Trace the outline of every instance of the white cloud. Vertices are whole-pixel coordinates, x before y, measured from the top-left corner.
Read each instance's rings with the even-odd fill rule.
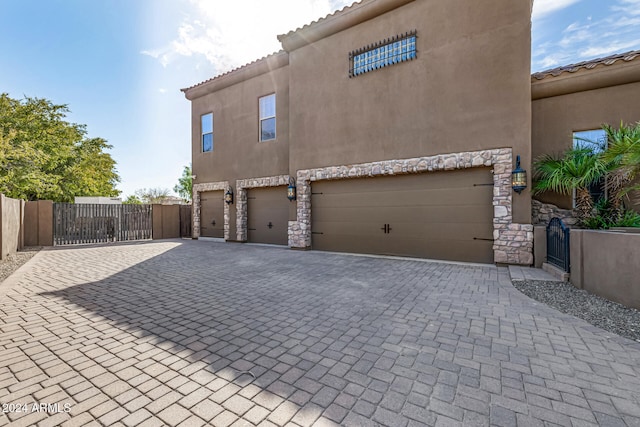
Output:
[[[584,41],[589,39],[590,37],[588,30],[582,30],[574,33],[569,36],[563,38],[557,43],[562,47],[568,47]]]
[[[532,19],[535,20],[539,19],[545,16],[563,9],[583,0],[534,0]],[[632,1],[636,0],[629,0]]]
[[[593,58],[601,56],[605,56],[617,53],[622,53],[628,50],[636,48],[637,49],[640,44],[640,39],[637,39],[626,42],[619,42],[614,44],[600,45],[590,46],[580,51],[579,54],[582,58],[588,59],[589,58]]]
[[[575,22],[571,24],[563,31],[566,33],[575,31],[581,28],[581,25],[577,22]]]
[[[561,53],[553,53],[555,54],[546,55],[540,60],[538,62],[541,68],[544,69],[553,68],[557,66],[566,65],[568,60],[570,57],[569,55]]]
[[[612,10],[624,13],[629,15],[636,16],[640,15],[640,0],[619,0],[619,4],[612,6]]]
[[[634,27],[636,31],[640,32],[640,17],[638,17],[630,18],[625,16],[620,18],[616,20],[611,25],[616,28],[630,27]]]
[[[205,58],[208,63],[212,65],[216,74],[222,73],[270,54],[281,49],[277,36],[288,32],[326,15],[353,2],[352,0],[279,0],[275,1],[253,0],[236,0],[232,2],[224,0],[190,0],[191,9],[176,30],[176,37],[168,44],[158,48],[148,49],[141,52],[158,60],[165,67],[182,57],[196,57]]]
[[[564,30],[560,32],[555,31],[546,20],[534,22],[534,42],[532,60],[532,66],[534,71],[583,61],[640,48],[640,0],[612,0],[613,4],[609,7],[602,7],[602,0],[582,0],[581,8],[576,8]],[[582,10],[584,14],[580,16]],[[539,48],[544,45],[544,49]]]
[[[146,55],[159,60],[161,64],[165,67],[168,65],[169,61],[167,54],[166,55],[167,51],[162,49],[156,49],[152,50],[145,50],[141,51],[141,54]]]

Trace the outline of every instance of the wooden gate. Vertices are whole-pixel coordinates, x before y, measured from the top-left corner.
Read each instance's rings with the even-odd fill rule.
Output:
[[[65,245],[151,239],[152,235],[152,205],[118,205],[54,203],[53,215],[54,229],[54,245]]]
[[[570,272],[570,231],[559,218],[552,218],[546,229],[547,239],[547,262],[561,269],[566,272]]]
[[[191,205],[180,205],[179,215],[180,219],[180,237],[187,238],[192,238],[192,212]]]

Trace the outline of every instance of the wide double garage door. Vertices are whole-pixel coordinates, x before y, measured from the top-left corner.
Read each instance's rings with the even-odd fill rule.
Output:
[[[314,182],[312,186],[312,248],[316,250],[379,254],[484,263],[493,263],[493,177],[489,168],[474,168],[461,170],[372,178],[364,178]]]

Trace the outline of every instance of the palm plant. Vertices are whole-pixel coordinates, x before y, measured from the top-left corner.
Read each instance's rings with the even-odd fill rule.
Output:
[[[567,151],[560,159],[550,155],[545,155],[535,162],[536,173],[534,177],[536,181],[533,190],[535,194],[547,191],[552,191],[566,195],[572,195],[575,189],[576,195],[576,203],[575,214],[579,222],[584,224],[586,220],[592,216],[594,202],[589,190],[589,186],[595,183],[606,174],[607,168],[600,156],[596,155],[594,148],[583,146],[578,146]]]
[[[602,125],[607,135],[607,148],[601,155],[603,161],[607,164],[609,171],[607,175],[607,189],[613,208],[619,215],[623,215],[623,200],[628,197],[628,192],[640,189],[640,184],[633,184],[636,178],[640,176],[640,121],[634,125],[625,125],[621,122],[620,127],[617,129],[609,125]]]

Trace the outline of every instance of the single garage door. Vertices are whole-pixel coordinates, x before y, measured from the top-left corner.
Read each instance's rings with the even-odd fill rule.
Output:
[[[471,168],[473,169],[384,177],[312,182],[312,248],[320,250],[394,255],[470,262],[493,263],[493,209],[492,205],[493,189],[493,177],[490,168]]]
[[[248,242],[255,243],[263,243],[281,245],[288,245],[288,214],[290,201],[287,198],[287,187],[279,187],[272,187],[249,189],[247,193],[248,231]]]
[[[205,237],[224,238],[224,210],[223,191],[209,191],[207,192],[202,192],[200,196],[201,205],[200,208],[200,236]]]

